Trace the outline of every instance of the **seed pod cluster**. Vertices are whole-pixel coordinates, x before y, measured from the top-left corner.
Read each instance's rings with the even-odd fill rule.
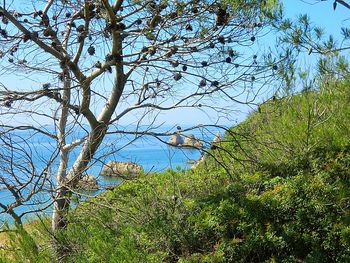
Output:
[[[173,78],[175,79],[173,80],[179,81],[182,77],[181,73],[176,73]]]
[[[89,46],[88,50],[87,50],[89,54],[90,56],[91,54],[91,56],[95,54],[95,47],[91,45],[92,46]]]
[[[207,80],[203,79],[199,82],[199,86],[201,87],[205,87],[206,85],[206,81]]]
[[[227,9],[219,8],[218,9],[216,12],[217,17],[216,18],[216,26],[223,26],[227,23],[229,18],[229,15],[226,10]]]

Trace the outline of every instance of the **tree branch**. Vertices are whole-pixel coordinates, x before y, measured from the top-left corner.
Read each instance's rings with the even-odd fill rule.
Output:
[[[33,34],[23,26],[21,22],[20,22],[6,10],[2,7],[0,7],[0,12],[2,12],[5,17],[9,19],[22,33],[26,35],[30,35],[32,40],[41,48],[45,51],[51,54],[60,60],[64,60],[65,58],[65,56],[53,48],[47,45],[43,42],[36,36]]]
[[[342,0],[337,0],[335,1],[347,8],[350,9],[350,4],[349,4],[346,2]]]

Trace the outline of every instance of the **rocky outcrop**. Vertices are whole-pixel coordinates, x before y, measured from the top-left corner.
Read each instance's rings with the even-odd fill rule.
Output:
[[[168,143],[174,146],[179,146],[183,144],[184,142],[184,140],[182,136],[177,132],[178,133],[173,134],[169,140]]]
[[[218,132],[214,138],[210,145],[210,149],[213,150],[217,149],[219,146],[222,140],[222,138],[220,132]],[[207,157],[207,154],[203,154],[200,159],[195,162],[191,168],[192,169],[196,169],[202,162],[203,164]]]
[[[138,176],[142,171],[143,173],[143,168],[141,165],[131,162],[127,162],[111,161],[106,164],[103,167],[100,173],[100,176],[122,177],[129,178],[134,178]]]
[[[195,160],[187,160],[186,163],[189,164],[193,165],[196,164],[197,161]]]
[[[189,147],[200,148],[203,146],[200,140],[197,138],[192,134],[187,135],[184,136],[185,138],[182,137],[178,131],[177,133],[173,134],[169,140],[168,143],[171,145],[176,146]]]
[[[218,132],[215,137],[211,143],[210,149],[214,150],[217,149],[222,140],[222,138],[220,132]]]
[[[188,134],[190,135],[186,136],[184,141],[182,145],[183,146],[190,147],[201,148],[202,146],[202,144],[199,139],[195,138],[196,137],[192,134]]]
[[[202,162],[203,164],[207,156],[205,153],[204,155],[202,155],[200,159],[195,162],[191,168],[192,169],[196,169]]]
[[[100,187],[98,187],[98,182],[96,178],[92,175],[87,175],[83,177],[82,177],[78,183],[76,187],[79,190],[96,190]]]

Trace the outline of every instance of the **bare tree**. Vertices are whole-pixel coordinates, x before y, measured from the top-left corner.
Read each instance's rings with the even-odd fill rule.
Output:
[[[237,1],[230,5],[215,1],[147,1],[127,0],[73,1],[65,0],[59,1],[50,0],[46,1],[4,1],[0,9],[1,28],[0,33],[1,80],[0,95],[2,120],[0,133],[1,149],[0,186],[12,197],[9,202],[0,202],[1,213],[9,213],[20,225],[23,215],[36,208],[17,214],[16,208],[25,205],[30,205],[36,196],[45,191],[51,194],[50,200],[38,198],[42,208],[53,204],[52,228],[54,232],[67,226],[67,217],[72,191],[90,164],[97,160],[97,150],[107,135],[131,133],[138,135],[152,134],[152,127],[159,112],[169,111],[180,108],[191,108],[206,111],[217,112],[220,116],[229,117],[236,104],[254,104],[259,91],[268,87],[284,57],[274,58],[270,55],[266,61],[262,55],[257,56],[257,42],[269,32],[270,23],[279,12],[277,6],[267,5],[265,1]],[[133,114],[137,124],[148,123],[147,128],[134,131],[120,130],[119,122],[122,118]],[[35,148],[36,143],[47,139],[55,149],[42,156]],[[76,157],[72,155],[72,151],[80,151]],[[37,166],[38,159],[40,155],[42,165]],[[103,154],[108,154],[109,150],[104,148]],[[55,173],[55,177],[51,177],[51,171]]]

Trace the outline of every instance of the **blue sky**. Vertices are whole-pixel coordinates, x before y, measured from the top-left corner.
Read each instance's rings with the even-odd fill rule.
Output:
[[[316,0],[282,0],[284,5],[285,12],[285,16],[294,20],[301,14],[307,14],[314,25],[322,27],[325,29],[326,34],[333,34],[337,40],[340,38],[340,31],[341,27],[350,26],[350,10],[338,4],[337,9],[333,11],[333,1],[331,0],[321,2]],[[182,125],[198,123],[207,124],[215,122],[216,118],[215,114],[211,112],[198,111],[194,112],[191,110],[188,109],[184,110],[178,110],[173,112],[161,113],[159,120],[160,123],[164,121],[169,123]],[[240,121],[244,119],[247,113],[251,112],[252,108],[245,108],[239,107],[230,120],[223,120],[220,122],[229,125],[235,125],[235,120]],[[305,62],[317,61],[311,57],[306,57]],[[264,94],[260,100],[268,99],[269,95]],[[128,124],[130,120],[127,117],[124,121]],[[270,42],[275,36],[269,37]],[[19,86],[22,81],[18,81]],[[236,107],[234,104],[232,107]]]
[[[339,41],[336,41],[340,44],[341,33],[341,28],[344,27],[350,26],[350,10],[338,4],[336,10],[333,10],[333,1],[329,0],[325,1],[311,0],[282,0],[286,18],[290,18],[292,20],[296,20],[300,15],[307,14],[310,18],[312,24],[323,28],[326,36],[331,34]],[[212,120],[206,115],[198,112],[194,113],[191,113],[182,115],[181,119],[177,114],[171,113],[163,116],[164,120],[173,118],[173,121],[177,119],[181,122],[190,124],[193,119],[199,120],[203,123],[207,123]],[[243,107],[241,105],[235,113],[236,115],[230,121],[222,120],[226,125],[233,125],[236,123],[228,123],[235,120],[238,122],[242,121],[248,113],[253,110],[249,107]],[[312,62],[316,62],[316,55],[313,56],[301,57],[300,65],[304,67],[312,67]],[[268,99],[269,95],[264,94],[259,101]],[[271,36],[268,40],[269,43],[273,37],[273,41],[276,36]],[[350,45],[350,43],[346,44]]]
[[[325,28],[326,32],[332,34],[337,37],[341,36],[340,35],[340,31],[341,27],[350,26],[350,10],[339,4],[337,6],[336,10],[333,10],[333,1],[329,0],[325,1],[311,0],[283,0],[284,7],[286,16],[293,19],[297,18],[299,14],[305,14],[309,15],[311,21],[316,25]]]

